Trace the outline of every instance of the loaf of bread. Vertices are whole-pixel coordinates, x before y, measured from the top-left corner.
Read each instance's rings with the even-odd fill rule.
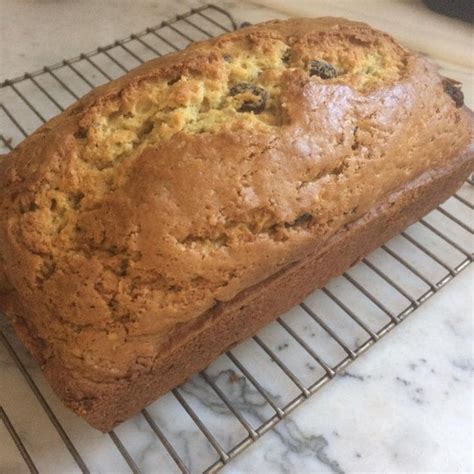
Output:
[[[331,18],[273,21],[239,30],[147,63],[119,79],[97,89],[37,130],[0,161],[0,306],[62,400],[95,427],[107,431],[210,363],[215,357],[268,322],[443,201],[460,186],[473,167],[472,120],[457,82],[441,78],[429,62],[403,48],[387,35],[362,24]]]

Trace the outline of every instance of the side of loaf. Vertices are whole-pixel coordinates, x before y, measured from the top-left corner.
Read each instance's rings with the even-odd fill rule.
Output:
[[[441,202],[461,184],[474,165],[471,144],[472,117],[456,84],[440,77],[433,66],[400,46],[390,37],[363,24],[332,18],[269,22],[216,38],[148,63],[117,80],[97,89],[44,125],[0,161],[0,309],[10,318],[20,338],[41,364],[45,374],[64,402],[96,427],[106,431],[206,365],[229,346],[247,336]]]

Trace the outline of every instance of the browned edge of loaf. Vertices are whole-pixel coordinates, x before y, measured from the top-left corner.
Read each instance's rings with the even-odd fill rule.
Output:
[[[77,381],[52,358],[52,365],[45,364],[44,371],[47,379],[66,404],[93,426],[105,432],[137,413],[160,396],[183,382],[193,374],[203,369],[230,347],[254,334],[261,328],[275,318],[303,300],[305,296],[317,288],[324,286],[331,278],[339,275],[362,258],[444,201],[460,187],[473,168],[474,152],[471,147],[447,167],[426,173],[399,191],[390,195],[369,213],[348,226],[333,237],[323,252],[319,251],[296,263],[292,264],[266,280],[240,293],[231,301],[219,304],[195,320],[183,325],[181,341],[155,365],[151,372],[129,379],[117,381],[116,386],[107,383],[107,388],[100,388],[100,397],[75,400],[75,396],[88,383],[97,387],[96,383],[82,380]]]

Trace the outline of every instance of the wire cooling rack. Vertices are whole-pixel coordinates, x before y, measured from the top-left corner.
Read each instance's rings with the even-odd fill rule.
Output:
[[[322,289],[313,293],[300,305],[278,319],[249,340],[222,356],[208,368],[106,435],[99,433],[63,407],[45,383],[39,369],[19,344],[4,319],[0,320],[0,471],[5,472],[51,472],[51,465],[58,472],[214,472],[226,464],[334,377],[472,262],[472,223],[474,194],[471,182],[466,182],[455,196]],[[124,39],[80,56],[3,83],[0,87],[0,152],[8,151],[46,120],[62,110],[89,90],[154,57],[183,48],[186,44],[236,29],[237,25],[227,12],[215,6],[205,6]]]

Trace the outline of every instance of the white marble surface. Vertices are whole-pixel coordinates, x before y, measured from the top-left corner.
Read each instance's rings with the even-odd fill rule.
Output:
[[[297,409],[271,432],[223,471],[227,473],[253,473],[257,465],[260,472],[276,473],[325,472],[398,472],[472,472],[473,411],[472,398],[474,368],[472,350],[473,332],[472,309],[473,270],[468,270],[447,288],[436,295],[407,320],[350,367],[340,379],[322,389],[316,396]]]
[[[349,367],[342,377],[332,381],[223,469],[228,473],[373,472],[473,472],[473,345],[472,296],[474,272],[471,266],[394,331]],[[59,1],[0,0],[0,42],[11,47],[0,47],[0,81],[97,47],[145,27],[202,2],[196,1],[171,2],[113,0],[70,2]],[[281,13],[240,2],[225,1],[216,3],[231,10],[239,21],[257,21],[276,16],[331,13],[365,20],[400,36],[407,44],[435,58],[450,76],[463,80],[468,104],[473,105],[471,31],[466,25],[423,11],[419,2],[365,0],[328,2],[261,0],[270,7],[283,9]],[[40,472],[63,473],[80,471],[5,348],[0,343],[0,406],[5,410]],[[92,472],[113,473],[130,471],[110,437],[96,432],[61,406],[44,382],[38,370],[2,323],[2,327],[78,452]],[[148,412],[193,472],[199,472],[215,461],[217,454],[171,393],[152,405]],[[203,380],[197,375],[179,391],[203,421],[226,451],[248,435],[244,428]],[[275,413],[270,406],[229,360],[223,356],[206,371],[254,429]],[[178,471],[142,415],[122,424],[115,432],[142,471],[156,474]],[[235,349],[234,354],[252,371],[278,404],[284,406],[298,394],[298,390],[262,352],[252,340]],[[258,334],[307,385],[323,374],[322,369],[275,323]],[[282,318],[309,344],[315,344],[328,363],[335,363],[345,355],[339,347],[298,307]],[[318,292],[308,298],[306,303],[339,332],[351,348],[356,347],[365,336],[328,298]],[[338,279],[330,284],[332,293],[344,296],[374,331],[388,321],[384,314],[351,289],[345,279]],[[398,266],[380,251],[370,257],[370,261],[386,269],[414,298],[428,289],[426,284]],[[349,272],[359,281],[364,282],[390,307],[402,310],[409,301],[388,289],[362,264]],[[28,472],[3,424],[0,421],[0,472]],[[414,265],[435,283],[445,272],[411,249]],[[454,264],[461,257],[428,238],[437,254]],[[390,248],[403,254],[408,244],[400,237],[390,243]],[[472,249],[472,237],[458,230],[455,240]],[[450,209],[472,222],[472,215],[451,201]],[[421,226],[410,228],[410,235],[425,239]],[[473,200],[473,189],[465,185],[461,196]],[[405,35],[402,18],[409,18],[409,33]],[[442,225],[439,214],[434,213],[427,218]]]

